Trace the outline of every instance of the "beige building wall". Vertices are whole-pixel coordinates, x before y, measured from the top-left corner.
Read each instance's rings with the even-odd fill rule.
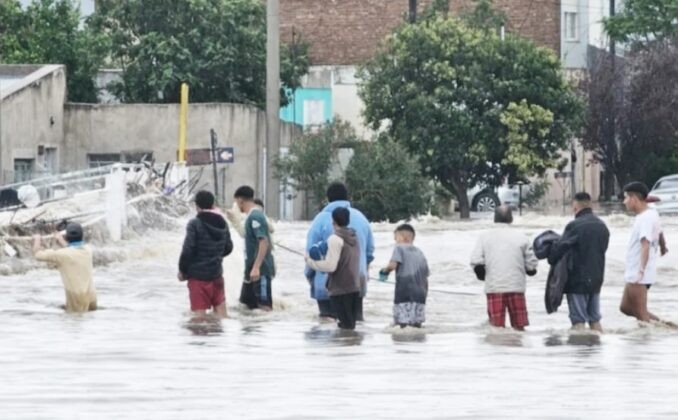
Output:
[[[14,168],[17,161],[32,165],[34,172],[43,172],[58,171],[59,164],[58,157],[63,138],[63,117],[66,94],[66,75],[64,66],[60,65],[35,66],[23,65],[0,65],[0,78],[10,82],[3,83],[0,94],[0,182],[4,184],[15,182]]]

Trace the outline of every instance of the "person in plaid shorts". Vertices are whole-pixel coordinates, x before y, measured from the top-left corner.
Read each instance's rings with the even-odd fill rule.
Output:
[[[478,240],[471,257],[471,264],[478,278],[485,281],[485,290],[487,298],[487,310],[490,324],[496,327],[505,327],[506,312],[508,311],[511,325],[514,329],[522,331],[529,323],[525,299],[526,275],[532,276],[536,274],[538,262],[529,239],[526,235],[510,226],[513,220],[511,209],[507,206],[501,205],[495,211],[494,221],[497,227],[483,234]]]

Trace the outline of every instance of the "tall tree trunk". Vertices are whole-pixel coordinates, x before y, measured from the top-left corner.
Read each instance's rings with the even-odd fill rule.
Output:
[[[454,192],[459,203],[459,210],[461,219],[470,219],[470,212],[471,208],[467,192],[467,186],[466,182],[461,181],[461,177],[456,177],[450,180],[450,186],[453,191]]]
[[[605,168],[604,176],[603,181],[603,199],[608,202],[614,195],[615,178],[614,173],[611,168]]]
[[[417,7],[417,0],[409,0],[409,22],[411,23],[415,23],[416,21]]]

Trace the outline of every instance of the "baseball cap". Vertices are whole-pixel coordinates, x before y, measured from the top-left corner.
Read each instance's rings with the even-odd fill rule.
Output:
[[[77,223],[68,223],[66,229],[66,233],[65,237],[68,242],[75,242],[83,240],[83,229],[81,225]]]

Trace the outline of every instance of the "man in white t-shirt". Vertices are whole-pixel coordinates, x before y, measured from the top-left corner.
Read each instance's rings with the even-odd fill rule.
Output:
[[[645,322],[660,320],[648,310],[647,305],[647,294],[652,284],[656,281],[658,258],[666,253],[666,249],[663,237],[658,213],[652,208],[648,207],[647,199],[648,195],[648,188],[642,182],[631,182],[624,187],[624,203],[628,210],[636,215],[629,242],[626,259],[625,280],[626,284],[620,307],[621,312]]]

